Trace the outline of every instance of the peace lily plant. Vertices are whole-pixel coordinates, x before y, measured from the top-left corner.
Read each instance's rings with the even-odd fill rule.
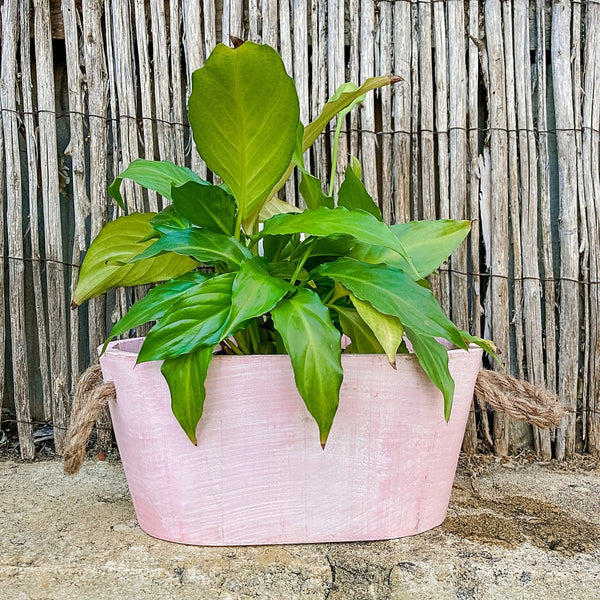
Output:
[[[361,168],[354,158],[335,198],[304,168],[303,156],[333,117],[340,119],[371,90],[394,82],[394,77],[371,78],[360,87],[346,83],[325,105],[318,119],[305,126],[300,122],[297,91],[278,54],[270,47],[247,42],[234,49],[220,44],[194,76],[188,114],[196,147],[209,169],[224,182],[218,185],[209,184],[189,169],[166,162],[135,160],[119,176],[108,190],[125,212],[119,186],[125,177],[157,192],[170,203],[161,213],[130,213],[107,224],[92,243],[83,263],[73,301],[74,307],[115,287],[163,282],[138,301],[111,330],[111,339],[147,322],[154,322],[139,352],[138,362],[161,360],[163,374],[170,389],[173,413],[192,442],[196,443],[196,429],[203,412],[205,379],[214,353],[241,354],[289,354],[298,391],[318,426],[321,445],[325,445],[337,408],[343,375],[341,353],[384,353],[393,367],[398,353],[407,353],[407,341],[427,375],[443,394],[445,417],[449,419],[455,385],[448,369],[448,351],[439,338],[465,350],[472,341],[490,351],[491,344],[457,328],[444,314],[425,281],[468,235],[470,221],[425,221],[386,226],[378,207],[361,182]],[[275,196],[295,168],[300,172],[300,192],[308,209],[301,211]],[[344,349],[340,339],[343,333],[352,341]]]

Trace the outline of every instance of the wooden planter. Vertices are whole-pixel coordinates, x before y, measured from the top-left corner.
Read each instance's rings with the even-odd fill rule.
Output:
[[[117,441],[139,524],[148,534],[166,540],[197,545],[244,545],[373,540],[413,535],[439,525],[445,518],[459,452],[482,354],[481,349],[450,350],[450,370],[457,385],[450,423],[444,422],[442,395],[429,381],[413,356],[399,354],[395,371],[383,355],[343,355],[344,378],[339,408],[325,451],[320,448],[317,429],[296,389],[288,355],[248,356],[215,356],[208,373],[206,406],[198,430],[198,447],[192,445],[171,413],[169,390],[157,362],[134,365],[142,339],[112,342],[100,362],[105,380],[114,382],[118,399],[109,404]]]

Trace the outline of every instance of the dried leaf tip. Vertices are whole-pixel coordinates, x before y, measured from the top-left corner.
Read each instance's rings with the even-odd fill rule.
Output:
[[[234,48],[237,48],[241,46],[244,42],[245,41],[240,38],[232,35],[229,36],[230,41]]]
[[[390,366],[395,370],[397,370],[397,367],[396,360],[392,361],[389,361]]]
[[[322,448],[323,452],[325,450],[326,446],[326,440],[325,442],[321,442],[321,444],[320,444]]]
[[[72,300],[70,306],[70,307],[72,310],[76,310],[79,306],[74,300]]]
[[[400,82],[405,80],[401,77],[396,75],[388,75],[391,85],[392,84]]]

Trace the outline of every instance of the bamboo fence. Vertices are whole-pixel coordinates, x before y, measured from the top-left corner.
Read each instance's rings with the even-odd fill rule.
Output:
[[[385,73],[398,74],[404,81],[373,94],[344,122],[336,171],[339,178],[351,154],[361,159],[367,188],[378,201],[388,223],[424,218],[473,218],[473,235],[431,282],[447,313],[462,327],[494,339],[502,352],[500,369],[557,391],[568,414],[555,432],[533,430],[474,406],[463,445],[468,453],[485,446],[500,455],[530,447],[544,459],[568,457],[583,450],[600,455],[600,287],[600,0],[215,0],[2,0],[0,53],[0,279],[4,290],[0,297],[0,403],[14,408],[23,458],[35,456],[34,431],[39,423],[53,423],[56,451],[62,452],[75,379],[91,363],[110,326],[143,290],[122,290],[72,312],[68,303],[86,247],[105,222],[118,214],[106,191],[111,179],[137,157],[175,161],[207,174],[192,144],[184,112],[192,74],[216,45],[231,35],[276,46],[297,84],[303,122],[312,120],[341,83]],[[129,210],[161,209],[163,199],[128,182],[123,194]],[[317,176],[327,179],[330,130],[316,141],[307,163]],[[107,417],[97,428],[100,449],[111,444]],[[284,188],[287,200],[299,204],[295,179]]]

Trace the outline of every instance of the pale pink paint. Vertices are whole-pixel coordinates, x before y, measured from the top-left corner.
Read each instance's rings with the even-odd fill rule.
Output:
[[[112,342],[101,360],[104,379],[114,381],[118,398],[110,406],[115,432],[135,510],[142,529],[154,537],[188,544],[209,545],[247,545],[369,540],[385,539],[417,534],[444,521],[477,373],[481,363],[481,349],[450,351],[450,369],[457,385],[451,422],[444,422],[442,396],[429,381],[413,356],[398,355],[396,372],[382,355],[343,355],[344,378],[339,409],[325,450],[320,447],[317,427],[297,392],[288,356],[215,356],[209,371],[204,414],[198,428],[198,447],[191,444],[171,413],[169,392],[158,361],[134,366],[141,339]]]

